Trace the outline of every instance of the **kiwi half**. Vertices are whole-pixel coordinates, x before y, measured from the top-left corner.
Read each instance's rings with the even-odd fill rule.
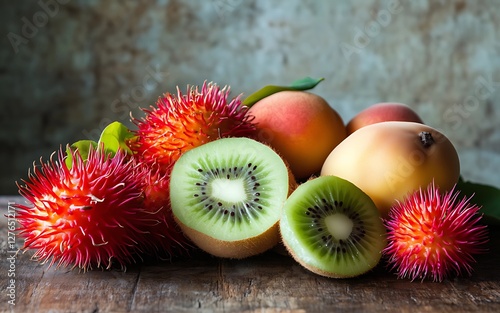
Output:
[[[355,277],[369,271],[377,265],[381,258],[381,252],[386,245],[386,231],[377,208],[373,202],[366,194],[353,184],[348,181],[335,176],[322,176],[310,180],[300,185],[290,196],[285,203],[283,216],[280,222],[280,231],[284,245],[296,261],[309,270],[323,276],[339,278]]]
[[[215,256],[231,258],[242,258],[264,252],[277,244],[280,238],[278,225],[289,190],[289,172],[282,158],[269,147],[252,139],[246,138],[223,138],[202,145],[184,153],[175,164],[171,173],[170,186],[170,194],[172,210],[174,217],[187,237],[201,249]]]

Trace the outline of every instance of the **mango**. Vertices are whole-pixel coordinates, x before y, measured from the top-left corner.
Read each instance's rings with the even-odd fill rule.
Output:
[[[427,125],[413,122],[390,121],[373,124],[364,127],[351,134],[330,153],[322,167],[321,175],[336,175],[353,183],[370,196],[383,216],[387,216],[390,209],[396,201],[401,201],[410,193],[433,182],[443,191],[448,191],[458,182],[460,171],[460,166],[458,154],[455,148],[448,138],[438,130]]]
[[[318,95],[303,91],[282,91],[264,98],[253,105],[249,110],[248,114],[255,117],[253,121],[257,127],[257,140],[271,146],[288,164],[292,173],[297,180],[307,179],[312,175],[319,173],[327,156],[346,136],[345,124],[340,116],[329,104],[325,99]]]
[[[357,114],[347,123],[346,127],[348,135],[362,127],[376,123],[390,121],[404,121],[422,123],[424,123],[417,113],[406,104],[393,102],[385,102],[374,104],[363,110]]]

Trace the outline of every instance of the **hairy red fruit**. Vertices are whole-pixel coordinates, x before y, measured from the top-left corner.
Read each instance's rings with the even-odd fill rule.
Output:
[[[141,159],[149,165],[157,164],[164,173],[184,152],[193,148],[214,140],[225,137],[252,137],[255,131],[255,126],[251,121],[251,117],[246,114],[248,108],[242,104],[239,96],[228,102],[230,87],[221,88],[215,84],[205,82],[200,90],[196,87],[188,87],[185,95],[177,87],[177,95],[167,93],[157,101],[156,106],[149,109],[142,109],[147,114],[142,120],[132,119],[137,126],[135,139],[128,144],[133,152]]]
[[[441,281],[452,274],[460,275],[464,272],[471,275],[473,269],[471,264],[475,263],[474,255],[485,252],[484,244],[488,241],[486,226],[479,223],[482,217],[478,212],[480,208],[476,205],[470,203],[471,198],[458,199],[460,193],[453,190],[440,195],[439,188],[431,183],[425,191],[421,189],[408,196],[403,202],[398,202],[389,213],[389,217],[385,222],[388,232],[388,245],[383,251],[392,267],[397,273],[400,278],[408,277],[412,280],[429,278],[435,281]]]
[[[39,167],[35,165],[24,185],[18,185],[20,194],[31,204],[27,205],[17,204],[17,220],[20,225],[18,231],[25,240],[23,249],[36,249],[34,259],[52,265],[78,267],[86,271],[95,267],[109,268],[116,262],[123,267],[134,260],[135,256],[141,251],[141,243],[144,243],[147,230],[156,223],[143,208],[143,194],[146,171],[132,159],[127,159],[125,154],[120,152],[111,157],[94,149],[89,150],[88,160],[83,160],[78,152],[72,151],[73,164],[70,170],[65,163],[65,154],[61,148],[55,161],[53,155],[48,162]]]
[[[149,229],[148,251],[160,258],[165,258],[169,259],[173,256],[185,254],[194,247],[189,239],[186,238],[177,224],[174,219],[170,203],[170,192],[169,190],[171,167],[164,174],[160,172],[158,168],[155,166],[151,169],[148,168],[148,173],[145,177],[144,200],[144,208],[155,222]]]

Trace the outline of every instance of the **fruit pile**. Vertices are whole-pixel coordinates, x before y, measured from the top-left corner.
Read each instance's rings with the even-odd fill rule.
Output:
[[[40,262],[83,269],[122,267],[147,255],[164,258],[186,255],[194,249],[200,249],[214,256],[226,258],[245,258],[284,246],[288,254],[308,270],[323,276],[341,278],[358,276],[371,270],[382,260],[401,277],[440,281],[448,276],[471,272],[475,254],[483,253],[488,239],[480,208],[457,189],[460,173],[459,159],[456,150],[444,134],[422,122],[419,116],[405,104],[385,103],[374,105],[356,115],[347,125],[326,100],[306,90],[314,87],[320,80],[305,79],[286,87],[268,86],[242,101],[239,96],[229,99],[230,89],[206,82],[200,87],[188,87],[186,93],[166,94],[159,98],[156,105],[144,110],[144,119],[133,119],[136,129],[128,129],[119,122],[112,123],[104,129],[98,141],[82,140],[57,151],[48,162],[36,166],[18,186],[27,204],[17,204],[18,233],[26,240],[23,249],[34,249],[34,258]]]

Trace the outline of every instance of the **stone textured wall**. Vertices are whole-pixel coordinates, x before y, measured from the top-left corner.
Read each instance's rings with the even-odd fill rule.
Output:
[[[0,34],[2,38],[0,53],[0,151],[1,173],[0,190],[2,194],[16,193],[15,181],[25,177],[34,160],[45,159],[61,145],[85,138],[96,139],[102,127],[114,119],[129,123],[129,110],[136,116],[142,115],[138,107],[149,107],[163,92],[174,91],[176,86],[198,85],[207,80],[231,87],[234,94],[248,94],[266,84],[286,84],[303,76],[324,77],[324,81],[314,91],[327,99],[346,121],[360,110],[376,102],[389,101],[403,102],[414,108],[429,125],[439,128],[453,141],[459,151],[465,177],[500,186],[500,129],[500,6],[498,1],[405,0],[395,1],[340,1],[290,0],[285,2],[229,0],[198,1],[162,0],[150,1],[43,0],[37,1],[0,1]]]

